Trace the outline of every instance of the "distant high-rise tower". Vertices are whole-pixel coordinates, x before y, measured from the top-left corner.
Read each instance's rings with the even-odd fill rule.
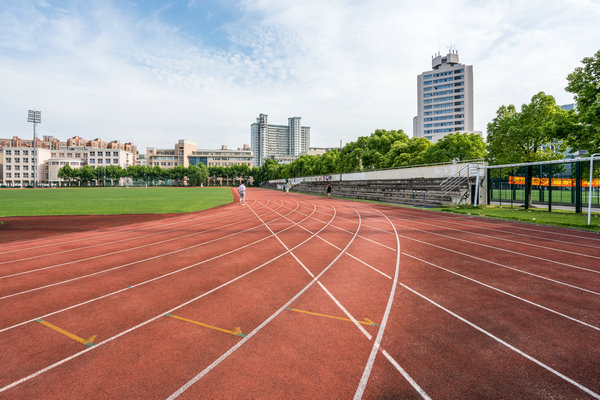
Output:
[[[459,57],[457,51],[451,51],[443,57],[439,54],[432,59],[432,70],[424,72],[417,76],[417,115],[413,121],[413,137],[425,137],[434,142],[451,132],[473,132],[473,70],[471,65],[459,64]]]
[[[301,126],[301,117],[295,117],[288,118],[288,125],[271,125],[267,123],[268,114],[260,114],[256,123],[251,124],[251,148],[253,152],[255,166],[261,166],[267,158],[276,158],[282,156],[296,157],[302,154],[306,154],[310,146],[310,127]]]

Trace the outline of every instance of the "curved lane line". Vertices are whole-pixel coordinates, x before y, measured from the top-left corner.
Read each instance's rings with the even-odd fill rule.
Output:
[[[153,229],[157,227],[161,227],[183,223],[190,220],[180,218],[181,216],[171,217],[178,220],[163,224],[153,225],[158,221],[150,221],[134,224],[132,225],[139,225],[134,229],[129,230],[125,229],[120,229],[124,226],[101,229],[95,232],[106,232],[102,234],[90,236],[90,237],[83,240],[94,240],[98,238],[125,232],[135,232]],[[39,238],[26,241],[20,241],[2,244],[0,247],[7,246],[22,245],[27,247],[0,252],[0,255],[16,252],[24,251],[46,247],[55,246],[55,242],[50,243],[33,247],[28,246],[29,243],[42,242],[48,242],[43,238]],[[74,236],[81,236],[81,232],[75,232],[62,235],[59,237],[54,237],[58,243],[62,244],[69,243],[78,242],[82,241],[81,237],[72,240],[64,241],[59,240],[61,237]],[[211,217],[211,215],[207,215],[207,216],[194,218],[195,221],[205,219]]]
[[[242,274],[196,297],[166,311],[159,314],[154,317],[147,320],[107,339],[70,356],[33,373],[12,383],[0,388],[0,393],[36,377],[92,350],[99,348],[108,343],[124,335],[137,329],[161,318],[166,314],[171,314],[175,311],[204,297],[245,277],[278,259],[289,252],[284,252],[253,269]],[[310,237],[293,248],[292,250],[300,246],[313,237]],[[291,225],[283,230],[289,229],[296,225]],[[304,220],[300,220],[297,224],[301,223]],[[229,254],[238,250],[228,252]],[[216,258],[223,256],[223,255],[215,257]],[[1,332],[8,329],[0,330]],[[77,307],[73,305],[71,308]],[[118,291],[120,292],[128,289]],[[108,297],[106,295],[101,297]],[[264,238],[258,241],[266,239]],[[246,336],[243,340],[249,336]]]
[[[169,276],[203,264],[230,254],[265,240],[271,236],[266,236],[256,241],[235,249],[202,261],[151,279],[135,284],[130,287],[117,290],[106,294],[56,311],[39,316],[5,328],[0,329],[0,333],[4,332],[35,321],[37,319],[41,319],[91,303],[102,299],[131,289]],[[292,228],[289,227],[284,229],[286,230]]]
[[[158,244],[166,243],[172,241],[203,234],[204,233],[220,229],[220,226],[206,231],[196,232],[189,234],[150,243],[134,247],[93,256],[71,261],[34,269],[11,274],[2,276],[0,276],[0,279],[4,279],[16,276],[19,276],[45,270],[51,269],[62,266],[74,264],[85,261],[96,259],[126,252],[152,246]],[[237,221],[224,226],[231,226],[239,223]]]
[[[90,245],[63,250],[51,253],[46,253],[28,257],[6,261],[1,261],[0,265],[11,263],[19,262],[61,254],[79,251],[86,249],[118,243],[136,240],[152,236],[164,234],[170,232],[182,230],[188,227],[188,225],[176,228],[134,237],[129,236],[126,238],[107,242],[97,243]],[[192,227],[205,225],[206,224],[219,221],[225,219],[232,218],[229,216],[227,217],[219,218],[199,223],[196,223],[194,219],[180,221],[179,223],[187,222]],[[234,222],[233,224],[250,220],[251,218],[248,219]],[[119,234],[132,233],[126,231],[117,233]],[[97,240],[97,236],[89,239]],[[26,251],[31,249],[22,249]],[[146,228],[150,230],[154,228]],[[114,232],[111,236],[116,234]],[[2,275],[0,279],[4,278]]]
[[[151,257],[134,261],[114,267],[62,281],[50,284],[3,296],[0,297],[0,300],[48,288],[75,281],[81,279],[102,274],[140,263],[160,258],[166,256],[183,252],[199,247],[221,240],[234,236],[239,235],[258,228],[262,225],[258,224],[250,228],[224,236],[213,239],[184,248],[164,253]],[[222,229],[222,228],[238,224],[238,222],[233,222],[235,223],[220,226],[212,229],[194,234],[200,234]],[[250,218],[243,221],[249,220],[254,218]],[[188,235],[180,237],[179,238],[185,237]]]
[[[233,346],[229,350],[194,377],[172,394],[167,400],[171,400],[178,397],[190,387],[213,369],[254,336],[265,326],[275,318],[317,281],[344,253],[353,242],[359,231],[361,226],[359,214],[359,224],[353,237],[339,254],[316,276],[302,289],[287,302],[276,311],[245,337]],[[317,232],[318,235],[327,225]],[[299,246],[296,246],[290,250],[293,250]],[[308,240],[312,239],[312,235]]]
[[[361,399],[369,379],[376,356],[379,351],[393,302],[398,280],[401,250],[399,237],[394,225],[386,215],[377,210],[380,214],[384,216],[393,228],[396,238],[397,251],[395,272],[392,283],[392,287],[384,315],[380,324],[376,338],[373,344],[369,358],[354,396],[355,400]]]

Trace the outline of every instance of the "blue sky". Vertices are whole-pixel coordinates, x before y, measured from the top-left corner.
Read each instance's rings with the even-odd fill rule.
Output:
[[[43,120],[38,132],[64,139],[76,135],[91,139],[133,141],[142,152],[147,147],[171,147],[179,139],[191,140],[203,148],[216,148],[224,143],[233,148],[250,142],[250,125],[260,113],[269,114],[270,123],[285,124],[289,116],[302,116],[303,125],[311,126],[311,146],[336,146],[379,129],[401,129],[412,135],[412,119],[416,112],[416,75],[430,68],[432,54],[452,47],[459,51],[460,62],[474,66],[475,128],[484,131],[501,104],[522,105],[540,90],[555,96],[560,104],[574,102],[571,94],[565,92],[566,76],[585,58],[600,49],[600,2],[595,0],[463,0],[418,2],[403,0],[302,0],[125,1],[97,0],[83,1],[1,0],[0,11],[0,137],[31,137],[31,127],[26,121],[27,108],[41,109]]]

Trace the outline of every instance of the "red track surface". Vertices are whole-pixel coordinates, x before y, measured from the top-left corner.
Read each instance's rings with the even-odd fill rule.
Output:
[[[117,222],[110,217],[69,230],[61,216],[54,220],[66,230],[49,229],[51,219],[37,231],[31,226],[26,240],[22,229],[0,230],[0,398],[12,399],[317,398],[600,398],[600,236],[596,234],[299,195],[250,188],[247,207],[236,203],[204,212]]]

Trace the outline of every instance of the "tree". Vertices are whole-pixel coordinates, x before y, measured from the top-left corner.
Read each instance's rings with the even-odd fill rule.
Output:
[[[600,152],[600,50],[592,57],[587,57],[582,60],[584,67],[578,67],[567,77],[568,83],[566,90],[575,94],[575,98],[577,106],[576,119],[578,123],[574,128],[566,131],[566,135],[567,143],[576,149],[587,150],[591,153]]]
[[[425,156],[425,163],[441,163],[455,161],[459,161],[481,159],[486,156],[486,145],[481,136],[474,133],[463,133],[457,132],[448,134],[427,149]]]
[[[74,176],[74,171],[70,165],[68,163],[59,169],[59,170],[57,174],[58,178],[62,179],[66,181],[67,181],[70,185],[73,180]]]
[[[567,113],[556,104],[554,97],[547,95],[542,91],[533,96],[530,103],[522,105],[521,112],[517,112],[515,105],[502,106],[497,110],[497,115],[492,122],[488,124],[488,160],[493,164],[520,163],[561,159],[565,146],[560,140],[557,130],[557,124]]]
[[[429,140],[423,137],[416,138],[414,137],[409,139],[396,141],[392,146],[389,152],[385,156],[383,166],[387,168],[392,168],[413,165],[424,164],[427,151],[432,144]]]
[[[199,163],[197,166],[193,165],[189,165],[187,174],[190,184],[194,186],[199,186],[202,182],[202,184],[206,182],[208,178],[208,169],[203,163]]]
[[[544,161],[562,158],[566,146],[560,138],[560,133],[557,128],[566,116],[566,112],[559,107],[552,96],[540,92],[532,97],[531,103],[522,105],[521,112],[517,112],[514,105],[501,106],[492,122],[488,124],[488,160],[493,164],[525,163],[527,162]],[[529,208],[531,201],[531,183],[533,166],[528,166],[526,186],[527,193],[526,197],[525,208]]]

